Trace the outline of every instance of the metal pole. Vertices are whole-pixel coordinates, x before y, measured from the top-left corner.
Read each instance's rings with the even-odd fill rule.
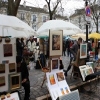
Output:
[[[88,23],[86,23],[86,41],[88,44]],[[86,0],[85,5],[86,6],[88,6],[88,4],[87,0]]]

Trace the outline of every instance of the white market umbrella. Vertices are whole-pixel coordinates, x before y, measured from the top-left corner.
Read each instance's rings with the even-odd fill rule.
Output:
[[[19,37],[27,37],[25,38],[32,36],[36,36],[37,35],[35,31],[27,24],[16,17],[14,16],[9,16],[0,14],[0,36],[4,36]]]
[[[64,36],[70,35],[78,33],[82,33],[82,30],[73,24],[72,23],[61,20],[50,20],[46,22],[37,30],[37,34],[40,36],[49,36],[49,30],[63,30],[63,36]]]

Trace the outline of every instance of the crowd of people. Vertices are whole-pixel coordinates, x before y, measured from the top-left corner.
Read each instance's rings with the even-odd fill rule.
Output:
[[[36,48],[38,47],[36,46],[39,46],[39,42],[38,44],[33,38],[35,37],[31,37],[25,41],[24,38],[17,38],[16,41],[16,50],[17,52],[16,63],[20,66],[20,70],[19,71],[21,72],[22,80],[22,86],[24,87],[25,91],[25,96],[24,100],[29,100],[30,94],[30,86],[29,75],[26,60],[25,62],[25,57],[27,54],[28,52],[28,57],[33,55],[37,50],[40,50]],[[72,61],[76,61],[77,57],[78,50],[79,52],[80,50],[80,45],[81,43],[85,43],[86,42],[81,39],[83,38],[79,38],[78,41],[71,40],[69,39],[65,41],[63,41],[63,55],[61,56],[66,56],[70,57],[70,63],[68,67],[65,72],[65,76],[67,76],[68,71],[71,69],[72,63],[71,65]],[[88,45],[87,48],[88,55],[87,59],[86,59],[83,61],[81,62],[80,60],[80,65],[85,64],[85,63],[89,58],[89,53],[90,51],[94,51],[95,52],[95,56],[96,54],[97,56],[100,51],[100,42],[98,42],[98,46],[93,42],[95,41],[90,42],[90,40],[87,45]],[[49,55],[49,42],[43,44],[46,44],[47,48],[47,53],[45,54],[44,55],[43,51],[40,51],[39,55],[40,53],[39,58],[41,59],[41,63],[42,67],[45,67],[46,65],[46,59],[48,59]],[[63,64],[61,60],[60,61],[60,68],[63,69]],[[54,50],[59,50],[57,47],[56,49],[53,47]],[[55,42],[54,40],[53,42]],[[26,53],[25,51],[26,49]]]

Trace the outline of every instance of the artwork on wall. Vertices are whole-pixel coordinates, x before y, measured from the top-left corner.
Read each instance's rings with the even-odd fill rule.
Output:
[[[4,53],[4,57],[7,57],[12,56],[12,44],[3,44],[3,47],[4,51],[3,49]]]
[[[9,60],[4,60],[3,59],[2,64],[8,64],[9,62]]]
[[[9,90],[10,90],[13,91],[11,90],[19,89],[21,86],[21,74],[20,73],[17,73],[13,74],[9,74]]]
[[[57,58],[52,58],[51,61],[51,71],[54,70],[59,69],[59,59]]]
[[[5,73],[5,64],[0,64],[0,73]]]
[[[63,31],[59,30],[60,31],[54,30],[50,31],[52,30],[50,30],[49,35],[50,38],[49,38],[50,52],[50,56],[58,56],[62,55],[62,45],[63,35]]]
[[[83,44],[80,44],[80,58],[87,58],[87,43]]]
[[[6,39],[5,37],[5,42],[8,43],[12,40],[8,37]]]
[[[5,76],[0,76],[0,87],[3,86],[5,86]]]
[[[2,42],[2,38],[0,36],[0,44]]]
[[[15,63],[9,63],[9,72],[15,72],[16,70]]]

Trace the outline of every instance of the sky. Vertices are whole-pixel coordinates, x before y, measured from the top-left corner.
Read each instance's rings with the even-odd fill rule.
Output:
[[[69,16],[73,14],[74,13],[76,9],[80,9],[85,7],[84,4],[85,6],[85,1],[83,0],[62,0],[62,6],[64,9],[64,13],[62,13],[66,16]],[[45,0],[21,0],[21,4],[23,4],[24,1],[26,1],[26,5],[29,6],[37,7],[44,8],[42,7],[46,4]],[[52,0],[53,2],[57,0]]]

